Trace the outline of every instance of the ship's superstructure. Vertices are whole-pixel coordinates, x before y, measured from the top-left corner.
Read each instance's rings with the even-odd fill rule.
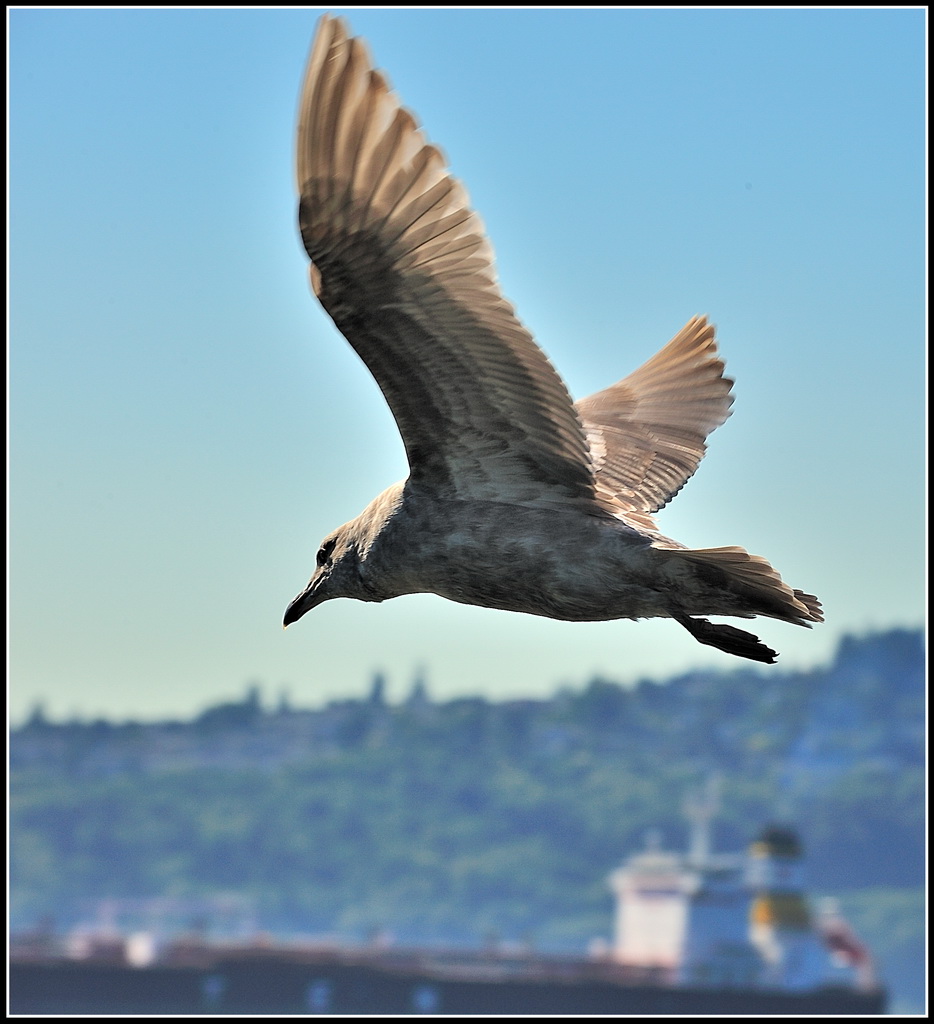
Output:
[[[764,829],[751,846],[748,859],[747,885],[753,897],[750,909],[750,934],[763,960],[765,981],[775,987],[794,990],[813,988],[825,982],[829,973],[830,953],[817,930],[805,896],[801,844],[796,834],[789,828],[774,826]]]
[[[688,801],[685,810],[691,824],[689,851],[684,854],[662,849],[658,833],[649,834],[646,847],[610,875],[609,883],[617,899],[612,957],[623,966],[659,970],[675,985],[764,988],[789,992],[815,990],[822,986],[845,984],[865,989],[876,985],[868,954],[833,908],[833,916],[812,914],[805,894],[802,844],[793,829],[772,824],[763,829],[744,854],[713,854],[710,839],[710,822],[717,809],[715,788],[709,786],[706,792]]]

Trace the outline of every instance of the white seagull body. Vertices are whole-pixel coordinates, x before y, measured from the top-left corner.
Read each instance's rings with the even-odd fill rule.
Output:
[[[375,377],[396,419],[406,450],[411,475],[381,494],[359,516],[324,539],[311,580],[285,611],[286,626],[326,599],[343,597],[375,602],[410,593],[433,593],[454,601],[577,621],[671,616],[702,642],[742,657],[772,663],[776,654],[748,632],[695,617],[700,615],[765,616],[803,625],[823,621],[818,599],[786,585],[767,561],[738,547],[689,549],[659,534],[652,518],[692,476],[706,450],[706,437],[729,416],[731,383],[717,354],[713,325],[695,317],[655,356],[622,381],[575,404],[561,379],[498,289],[492,249],[464,191],[370,60],[362,40],[349,37],[343,20],[325,16],[319,23],[301,95],[297,157],[301,230],[316,296]]]

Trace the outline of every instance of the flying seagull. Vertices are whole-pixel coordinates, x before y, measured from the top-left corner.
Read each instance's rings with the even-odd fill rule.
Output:
[[[411,593],[431,593],[462,603],[577,621],[671,617],[702,643],[751,660],[773,663],[777,654],[750,633],[700,616],[769,617],[806,626],[823,620],[818,599],[788,586],[766,560],[737,547],[690,549],[660,534],[652,517],[687,483],[704,455],[707,435],[729,416],[732,384],[717,353],[714,326],[695,316],[657,354],[623,380],[577,403],[498,288],[491,245],[461,186],[371,61],[363,40],[349,37],[344,20],[324,15],[318,24],[301,94],[296,151],[300,226],[315,295],[376,379],[397,422],[408,458],[409,477],[378,495],[362,513],[324,538],[310,582],[285,610],[285,627],[326,600],[343,597],[376,602]]]

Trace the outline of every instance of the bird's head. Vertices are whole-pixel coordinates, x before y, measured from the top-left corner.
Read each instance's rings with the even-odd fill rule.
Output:
[[[286,610],[282,626],[286,627],[323,602],[335,598],[349,598],[367,601],[379,600],[365,582],[360,548],[355,523],[350,523],[336,530],[323,540],[316,557],[316,567],[307,585],[292,601]]]
[[[324,539],[317,553],[315,570],[303,591],[295,597],[286,610],[283,622],[285,628],[322,602],[336,598],[348,598],[370,602],[379,602],[407,591],[400,589],[388,580],[379,553],[383,540],[382,536],[402,502],[403,484],[398,483],[384,491],[355,519],[338,528]]]

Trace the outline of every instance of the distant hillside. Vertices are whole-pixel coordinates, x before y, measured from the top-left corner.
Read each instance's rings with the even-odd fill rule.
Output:
[[[824,893],[917,888],[924,880],[924,651],[921,631],[896,630],[843,642],[831,667],[807,672],[744,669],[729,673],[699,672],[627,689],[601,678],[547,700],[488,701],[480,697],[436,702],[421,688],[399,705],[386,704],[378,678],[368,699],[336,702],[321,710],[264,709],[254,689],[244,699],[209,708],[191,722],[51,724],[38,712],[11,736],[12,922],[20,928],[52,915],[62,927],[86,916],[96,900],[164,897],[193,901],[230,893],[249,901],[259,926],[272,930],[328,931],[358,937],[382,927],[410,941],[535,937],[542,946],[581,949],[593,935],[609,936],[611,904],[604,877],[656,827],[670,846],[686,839],[681,807],[687,791],[715,772],[721,777],[723,810],[714,830],[718,849],[739,848],[767,821],[786,819],[799,830],[807,847],[811,888]]]

